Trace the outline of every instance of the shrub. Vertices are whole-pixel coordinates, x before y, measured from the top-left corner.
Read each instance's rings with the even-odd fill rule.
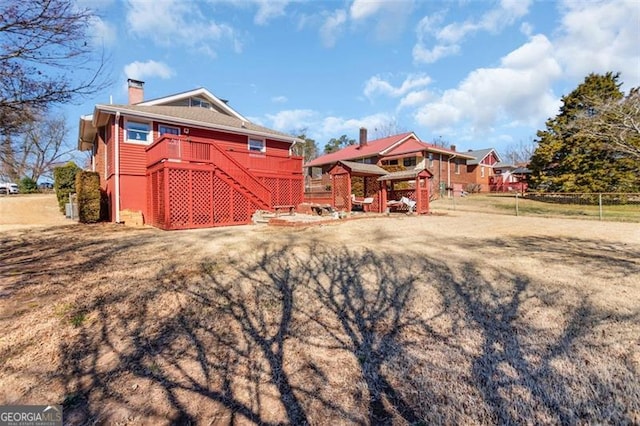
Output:
[[[20,180],[18,184],[20,192],[23,193],[33,193],[37,192],[38,189],[37,184],[33,179],[28,177],[25,177]]]
[[[65,206],[69,201],[69,195],[75,192],[75,177],[77,172],[81,170],[74,162],[70,162],[63,166],[54,168],[54,186],[60,210],[63,214],[65,211]]]
[[[93,223],[98,222],[101,218],[101,200],[100,181],[99,174],[95,172],[79,171],[76,175],[75,182],[77,197],[79,221],[83,223]]]

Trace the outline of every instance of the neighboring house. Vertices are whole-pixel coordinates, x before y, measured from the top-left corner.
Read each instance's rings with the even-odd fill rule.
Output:
[[[359,142],[335,152],[323,155],[305,164],[307,178],[311,180],[322,181],[322,186],[326,185],[328,181],[326,176],[330,169],[339,161],[350,161],[377,165],[388,170],[410,170],[427,169],[432,175],[432,194],[451,188],[453,184],[461,182],[459,178],[466,168],[466,162],[475,158],[465,153],[456,152],[454,147],[449,149],[423,142],[412,131],[370,141],[367,138],[367,129],[361,128]],[[308,183],[307,187],[311,187],[312,183]]]
[[[495,149],[491,148],[477,150],[470,150],[465,153],[473,158],[467,161],[465,170],[459,177],[464,189],[468,191],[472,190],[475,192],[489,192],[491,183],[495,174],[495,166],[500,163],[501,159]]]
[[[292,136],[254,124],[206,89],[201,88],[156,99],[144,101],[143,82],[129,79],[129,105],[97,104],[92,115],[80,117],[78,149],[92,151],[92,169],[100,174],[101,187],[108,201],[111,221],[120,222],[123,210],[141,212],[145,222],[164,229],[179,229],[250,223],[252,215],[257,209],[272,210],[280,206],[300,204],[303,198],[302,158],[291,155],[291,146],[302,141]]]
[[[526,163],[518,164],[511,164],[504,162],[499,162],[494,167],[494,176],[490,177],[489,188],[490,192],[509,192],[513,191],[526,192],[528,185],[527,181],[531,171],[526,167]]]

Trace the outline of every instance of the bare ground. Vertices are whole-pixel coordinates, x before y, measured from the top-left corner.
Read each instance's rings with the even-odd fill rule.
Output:
[[[0,230],[0,404],[64,404],[65,423],[72,424],[402,424],[636,424],[640,422],[640,233],[639,224],[493,215],[459,212],[423,217],[402,216],[359,220],[306,228],[247,226],[176,232],[127,228],[111,224],[91,225],[22,226],[6,215],[0,198],[4,218]]]

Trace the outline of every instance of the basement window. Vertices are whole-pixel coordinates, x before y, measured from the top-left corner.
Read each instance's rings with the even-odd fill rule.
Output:
[[[139,122],[133,121],[128,121],[125,123],[126,137],[127,142],[147,144],[151,142],[151,138],[150,123]]]
[[[266,145],[265,140],[261,139],[253,138],[249,138],[248,143],[248,150],[251,152],[260,152],[262,153],[266,151]]]

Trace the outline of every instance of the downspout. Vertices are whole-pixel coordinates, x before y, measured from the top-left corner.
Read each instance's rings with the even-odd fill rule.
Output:
[[[118,111],[115,116],[115,135],[114,139],[115,147],[114,154],[115,156],[114,160],[115,165],[115,222],[120,224],[120,186],[119,163],[119,134],[120,128],[119,124],[120,116],[120,112]]]
[[[448,185],[449,197],[453,196],[451,195],[455,196],[455,194],[452,189],[451,182],[450,172],[451,160],[455,159],[457,155],[455,154],[451,156],[450,156],[448,160]]]
[[[447,188],[448,198],[450,198],[451,194],[451,172],[450,168],[451,164],[451,159],[454,158],[450,156],[448,157],[447,166]]]
[[[289,156],[292,156],[293,154],[293,148],[298,141],[297,140],[293,140],[292,144],[290,145],[289,152]]]

